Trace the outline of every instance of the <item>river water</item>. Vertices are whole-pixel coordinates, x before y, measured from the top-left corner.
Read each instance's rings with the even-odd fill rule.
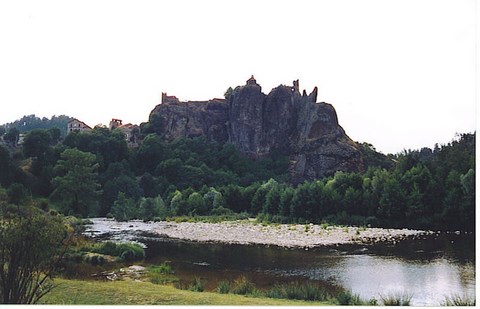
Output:
[[[329,285],[340,285],[359,295],[364,299],[378,298],[382,296],[406,294],[412,296],[411,305],[420,306],[437,306],[443,303],[446,297],[456,295],[475,298],[475,243],[473,235],[459,234],[438,234],[427,236],[421,239],[409,239],[396,244],[358,245],[347,245],[305,249],[290,249],[272,246],[235,245],[225,244],[205,244],[171,239],[146,233],[131,234],[127,231],[122,231],[126,238],[136,240],[146,245],[147,263],[156,264],[167,262],[171,264],[177,276],[182,280],[188,281],[198,276],[205,282],[207,290],[214,290],[220,280],[232,280],[244,274],[260,288],[268,288],[279,282],[298,281],[314,281]],[[102,239],[119,239],[118,230],[113,238],[106,230]]]

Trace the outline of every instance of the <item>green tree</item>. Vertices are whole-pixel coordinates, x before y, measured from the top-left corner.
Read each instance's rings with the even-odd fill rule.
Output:
[[[342,208],[348,212],[349,214],[360,215],[365,215],[364,209],[362,208],[363,204],[362,195],[362,191],[360,190],[355,189],[352,187],[348,187],[344,195],[342,200],[343,204]]]
[[[400,226],[404,224],[406,201],[405,194],[401,187],[399,182],[397,178],[393,175],[389,178],[388,178],[383,187],[382,195],[380,201],[379,200],[380,205],[378,213],[379,217],[386,219],[388,225],[393,226]]]
[[[465,192],[461,182],[462,176],[457,170],[451,170],[445,182],[446,186],[446,190],[444,199],[443,204],[443,210],[442,217],[444,225],[445,226],[451,229],[464,228],[462,224],[466,218],[464,218],[465,214],[464,209],[464,204]]]
[[[15,127],[11,127],[13,128],[8,129],[8,131],[4,134],[3,139],[8,143],[13,146],[16,146],[18,142],[20,133],[18,129]]]
[[[71,148],[76,148],[85,152],[90,152],[96,155],[97,161],[99,164],[99,171],[101,172],[106,170],[111,163],[118,162],[129,159],[129,153],[125,137],[119,130],[110,131],[109,129],[97,126],[92,131],[86,132],[73,132],[67,135],[63,144]]]
[[[475,172],[472,168],[467,173],[461,176],[460,179],[464,195],[462,206],[463,215],[461,216],[464,220],[464,226],[470,231],[474,230],[475,226],[475,195],[476,191],[475,186]]]
[[[31,115],[26,115],[19,119],[11,123],[8,123],[7,126],[11,128],[15,127],[19,132],[23,133],[31,131],[35,129],[41,129],[60,128],[61,136],[65,136],[67,132],[67,124],[71,117],[63,115],[53,116],[49,119],[45,117],[41,118],[36,116],[33,114]]]
[[[214,188],[212,186],[207,193],[205,193],[203,197],[207,206],[208,209],[214,209],[225,206],[224,205],[224,201],[222,193],[221,193]]]
[[[179,215],[184,215],[188,214],[189,210],[188,205],[182,194],[179,190],[177,190],[173,193],[172,198],[170,204],[170,208],[174,214]]]
[[[121,192],[125,194],[126,198],[131,198],[136,201],[143,196],[143,192],[139,185],[138,181],[133,177],[125,175],[120,175],[116,177],[113,177],[106,182],[103,187],[102,198],[102,206],[101,210],[100,215],[106,215],[110,210],[114,202],[117,198],[119,193]]]
[[[190,194],[187,200],[187,202],[189,209],[191,209],[192,213],[194,213],[200,215],[204,215],[208,213],[210,209],[207,207],[208,205],[205,201],[202,195],[197,192],[193,192],[195,193]]]
[[[48,153],[51,149],[50,146],[52,142],[52,137],[48,130],[41,129],[36,129],[26,133],[23,144],[23,150],[25,157],[34,157],[41,161],[44,161]]]
[[[48,133],[49,132],[51,136],[51,140],[52,144],[56,144],[60,139],[61,138],[62,132],[58,127],[53,127],[49,129],[48,128]]]
[[[6,147],[1,144],[0,145],[0,185],[7,186],[11,183],[13,179],[14,165],[9,151]]]
[[[135,206],[135,201],[131,198],[127,198],[124,192],[118,192],[118,196],[111,209],[111,213],[115,219],[115,220],[120,221],[127,221],[132,219],[137,216],[137,210]]]
[[[157,217],[165,217],[166,213],[166,207],[164,202],[160,195],[155,198],[140,198],[139,209],[141,218],[146,221],[150,221]]]
[[[265,197],[265,202],[262,209],[262,213],[273,215],[275,215],[279,213],[279,208],[281,197],[281,193],[284,189],[278,184],[276,184],[272,186],[272,187],[268,192]]]
[[[32,209],[27,215],[23,216],[16,215],[10,218],[3,217],[0,223],[0,264],[0,302],[4,304],[35,304],[54,287],[51,279],[65,251],[68,235],[66,227],[60,220],[38,210]]]
[[[278,185],[277,181],[271,178],[266,182],[259,187],[253,196],[251,203],[251,211],[254,215],[255,214],[259,213],[262,209],[266,202],[266,198],[267,194],[274,186]]]
[[[423,224],[432,224],[433,207],[435,204],[436,199],[433,178],[428,168],[420,163],[404,173],[400,180],[402,188],[406,196],[406,215],[410,223],[414,225]]]
[[[295,191],[292,187],[288,187],[283,190],[282,190],[280,198],[279,207],[279,214],[284,217],[290,217],[290,207]]]
[[[145,198],[146,197],[153,197],[157,195],[161,192],[160,190],[160,186],[157,181],[151,174],[147,172],[142,175],[139,181],[139,185],[142,190],[143,190]]]
[[[8,188],[7,193],[9,198],[9,202],[15,205],[20,205],[25,203],[28,197],[27,190],[23,184],[15,183],[14,183]]]
[[[222,194],[223,199],[225,207],[230,209],[235,212],[239,213],[243,211],[247,211],[250,207],[250,201],[245,201],[243,194],[243,188],[235,184],[232,183],[220,188],[219,190]]]
[[[312,222],[319,222],[323,217],[331,212],[331,206],[326,187],[322,181],[318,180],[310,183],[306,182],[303,184],[298,186],[294,193],[291,203],[291,215],[296,218],[303,219]]]
[[[168,159],[164,161],[160,162],[155,170],[155,174],[158,175],[164,176],[167,180],[168,181],[173,184],[176,184],[181,181],[181,171],[184,167],[184,163],[179,159],[177,158],[173,158],[175,159]]]
[[[138,150],[136,156],[136,160],[139,170],[143,172],[147,172],[154,173],[155,169],[160,162],[165,159],[166,152],[166,148],[163,142],[158,135],[154,134],[150,134],[146,136]]]
[[[54,169],[58,176],[52,180],[54,189],[50,198],[65,207],[67,211],[84,216],[91,214],[95,214],[96,208],[98,204],[98,198],[101,193],[100,187],[98,183],[98,164],[95,155],[91,153],[81,151],[77,149],[67,149],[61,153],[61,157]]]
[[[460,179],[462,187],[464,193],[465,201],[469,206],[474,206],[475,200],[475,172],[473,169],[469,169],[467,173],[461,176]]]

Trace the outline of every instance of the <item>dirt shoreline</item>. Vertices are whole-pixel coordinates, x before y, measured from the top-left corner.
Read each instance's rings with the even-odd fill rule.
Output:
[[[418,230],[348,227],[329,226],[309,224],[293,224],[265,225],[259,224],[252,220],[233,221],[217,223],[191,222],[145,222],[138,220],[134,220],[126,222],[120,222],[105,218],[92,218],[93,225],[87,225],[85,234],[90,236],[97,237],[107,233],[115,235],[125,234],[124,231],[139,233],[147,233],[182,240],[206,243],[218,243],[252,245],[271,245],[292,248],[298,247],[305,248],[350,244],[371,244],[382,242],[395,243],[407,238],[432,234],[435,232]]]

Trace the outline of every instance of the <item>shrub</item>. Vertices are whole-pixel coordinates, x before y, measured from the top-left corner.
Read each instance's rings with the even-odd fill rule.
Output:
[[[124,251],[123,251],[120,256],[119,259],[121,261],[127,262],[136,260],[135,259],[135,252],[132,250],[128,249]]]
[[[178,283],[179,279],[175,277],[167,276],[166,276],[163,274],[155,273],[153,273],[149,275],[150,278],[150,282],[154,284],[161,284],[174,283]]]
[[[218,281],[217,291],[218,293],[223,294],[228,294],[230,291],[231,287],[231,283],[228,281],[220,281],[219,283]]]
[[[339,305],[365,305],[365,302],[361,300],[358,294],[354,294],[350,291],[346,290],[338,293],[335,297]],[[374,304],[375,303],[372,299],[372,301],[370,301],[370,305]]]
[[[68,252],[70,253],[66,253],[64,257],[66,261],[72,262],[75,263],[81,263],[84,259],[84,253],[80,252],[81,253],[73,252]]]
[[[226,208],[222,206],[219,206],[219,207],[212,209],[210,213],[215,216],[228,215],[234,215],[234,212],[230,209]]]
[[[173,274],[173,272],[172,268],[169,264],[165,263],[162,263],[162,264],[149,267],[149,271],[153,273],[168,274]]]
[[[397,294],[381,295],[380,297],[381,301],[384,306],[409,306],[412,298],[412,295],[410,295],[405,293],[403,294]]]
[[[188,288],[188,290],[196,292],[203,292],[204,290],[204,285],[200,278],[196,277],[195,277],[190,284]]]
[[[252,294],[255,290],[255,286],[253,282],[249,281],[249,279],[243,275],[234,280],[232,289],[231,290],[232,293],[237,294],[243,295]]]
[[[151,282],[155,284],[162,284],[171,283],[173,282],[178,283],[179,279],[172,275],[174,272],[172,268],[169,264],[165,263],[161,263],[163,264],[148,266],[147,269],[148,273],[148,277],[149,277]]]
[[[445,306],[475,306],[476,302],[475,297],[472,298],[467,295],[462,296],[458,295],[454,295],[450,297],[446,297],[444,303],[440,305]]]
[[[105,242],[94,244],[91,250],[92,252],[107,255],[116,256],[122,261],[130,261],[143,259],[145,256],[145,252],[143,248],[139,244],[135,243],[116,243],[109,241]]]
[[[266,293],[267,297],[275,298],[290,299],[302,300],[313,301],[322,301],[328,299],[329,295],[327,291],[322,287],[318,285],[311,283],[305,283],[294,282],[286,284],[276,284]]]
[[[93,266],[102,265],[105,263],[105,259],[102,255],[94,254],[93,255],[89,255],[85,257],[85,261],[89,263]]]
[[[188,284],[183,281],[177,281],[174,286],[175,286],[175,288],[183,290],[188,290],[196,292],[203,292],[204,290],[204,285],[201,279],[201,278],[196,277],[189,283]]]
[[[144,258],[145,258],[145,252],[143,248],[139,244],[133,243],[122,243],[118,245],[118,250],[123,253],[121,253],[120,257],[125,254],[131,259],[127,261],[140,260]]]

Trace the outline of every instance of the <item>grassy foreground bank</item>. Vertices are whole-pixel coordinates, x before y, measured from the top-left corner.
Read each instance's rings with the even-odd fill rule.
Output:
[[[58,286],[44,297],[41,302],[42,304],[71,305],[247,305],[254,306],[258,305],[279,306],[295,306],[308,305],[312,306],[331,305],[335,304],[326,302],[313,302],[299,301],[265,298],[227,294],[222,294],[207,292],[194,292],[177,289],[171,286],[153,284],[149,282],[121,281],[108,282],[102,281],[93,281],[71,280],[56,278],[54,283]]]

